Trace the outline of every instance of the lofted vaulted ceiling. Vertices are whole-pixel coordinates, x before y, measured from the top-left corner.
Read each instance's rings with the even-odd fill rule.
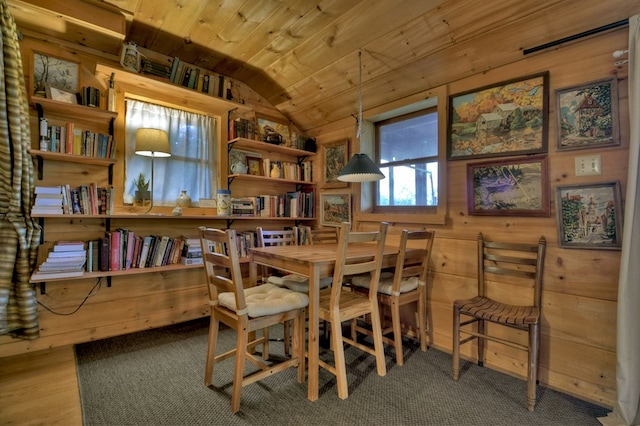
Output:
[[[124,40],[135,42],[138,46],[206,68],[242,81],[265,98],[301,129],[306,130],[349,118],[357,113],[358,51],[362,51],[364,109],[385,104],[488,69],[522,59],[525,50],[626,19],[640,10],[640,0],[548,0],[526,1],[484,0],[89,0],[7,0],[20,28],[75,42],[116,57]],[[120,21],[108,19],[102,13],[119,15]],[[62,18],[66,26],[57,25]]]

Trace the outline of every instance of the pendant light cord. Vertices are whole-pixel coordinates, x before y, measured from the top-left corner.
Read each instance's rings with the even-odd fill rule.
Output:
[[[356,138],[360,138],[362,134],[362,120],[363,116],[362,93],[362,61],[361,57],[363,51],[359,50],[359,77],[358,100],[358,126]]]

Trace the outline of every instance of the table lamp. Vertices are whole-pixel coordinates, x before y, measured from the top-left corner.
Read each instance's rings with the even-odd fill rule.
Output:
[[[138,128],[136,134],[135,154],[143,156],[151,157],[151,189],[150,206],[147,212],[151,210],[153,206],[154,167],[154,161],[156,157],[171,157],[170,146],[167,132],[163,130],[150,128]]]

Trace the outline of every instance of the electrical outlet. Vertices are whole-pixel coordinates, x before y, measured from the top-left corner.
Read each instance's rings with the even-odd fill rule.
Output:
[[[589,156],[581,156],[575,158],[575,175],[578,176],[602,175],[601,162],[601,155],[591,155]]]

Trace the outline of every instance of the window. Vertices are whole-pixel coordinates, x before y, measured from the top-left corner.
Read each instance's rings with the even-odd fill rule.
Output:
[[[386,178],[378,181],[375,201],[374,212],[422,212],[438,205],[438,116],[437,109],[434,107],[375,122],[376,161]]]
[[[186,190],[195,204],[202,198],[211,198],[216,191],[217,144],[215,138],[216,119],[208,116],[131,99],[127,99],[125,124],[126,138],[126,165],[124,191],[124,204],[132,203],[135,190],[134,180],[142,171],[149,180],[151,176],[151,158],[135,155],[135,145],[136,129],[144,127],[157,128],[168,132],[172,157],[154,158],[154,181],[151,186],[153,190],[152,198],[154,205],[174,206],[181,191]]]

